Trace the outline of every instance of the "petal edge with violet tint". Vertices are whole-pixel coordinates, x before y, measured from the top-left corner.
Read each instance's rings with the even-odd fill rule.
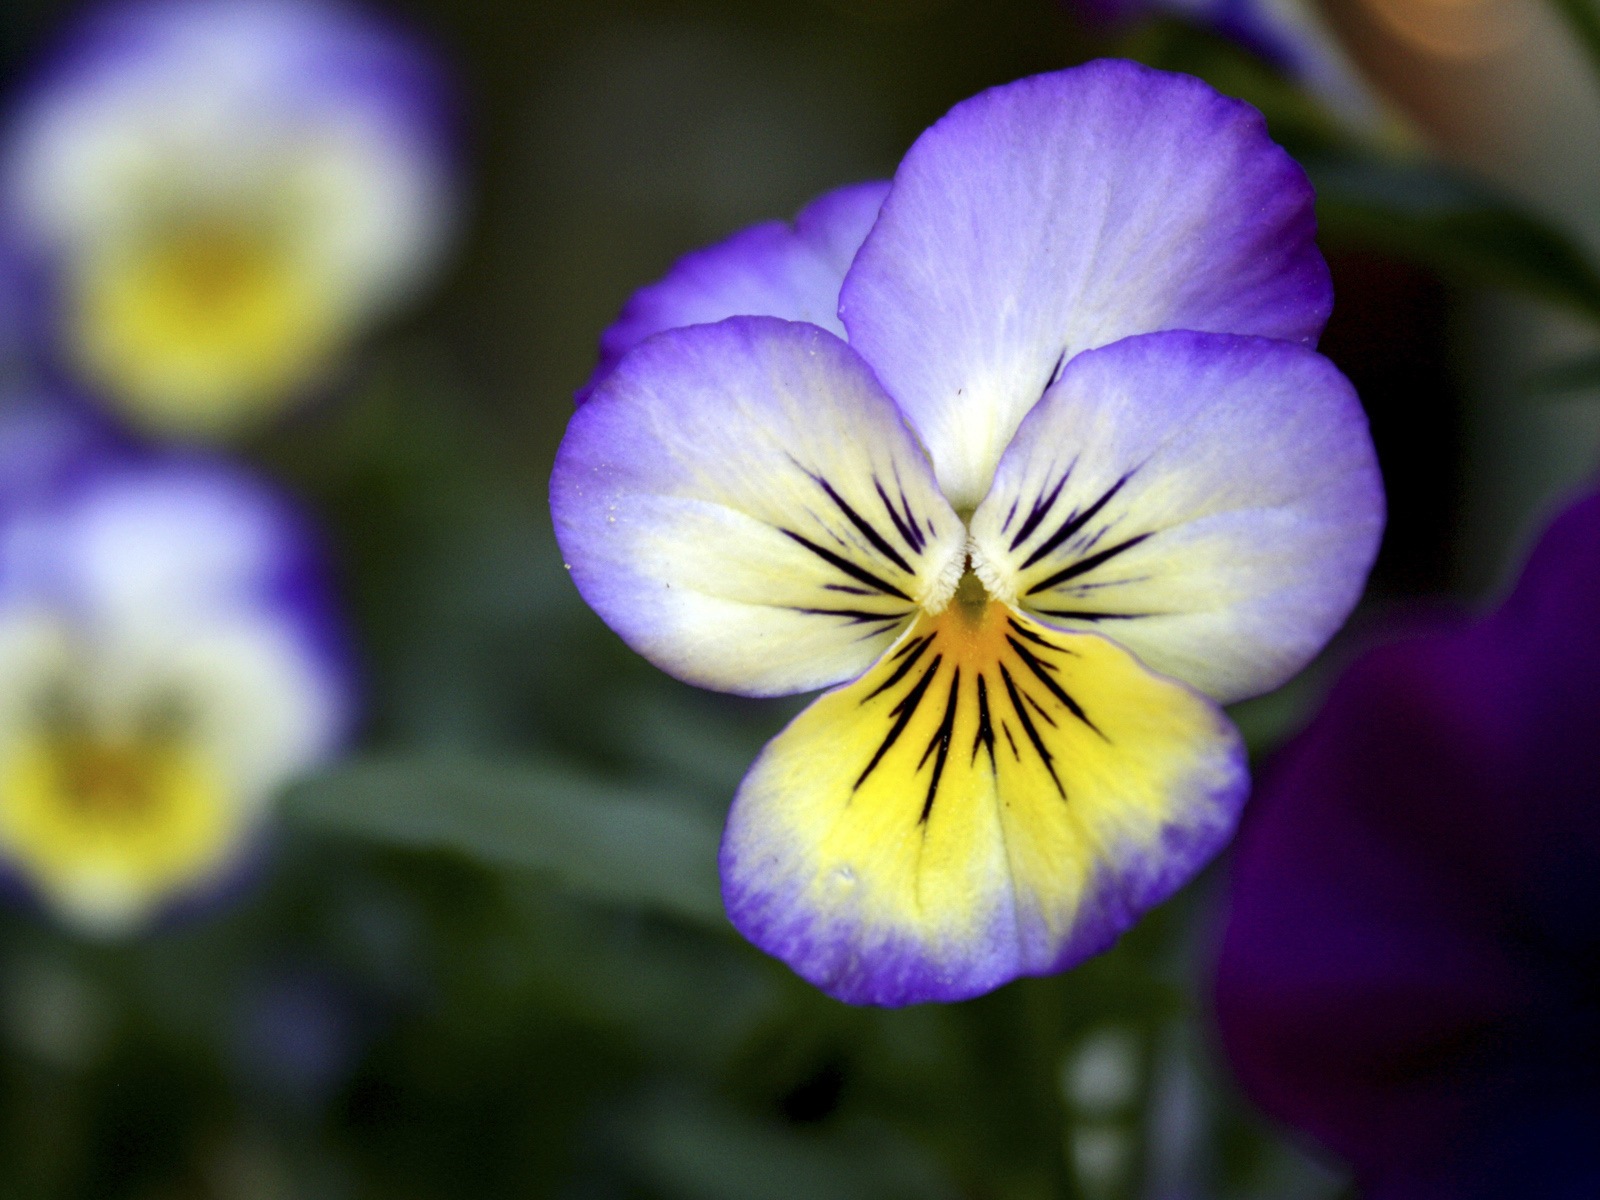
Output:
[[[1386,1199],[1593,1196],[1600,1167],[1595,1141],[1575,1133],[1574,1117],[1592,1129],[1596,1110],[1592,984],[1597,909],[1593,883],[1600,866],[1600,808],[1593,802],[1600,771],[1600,633],[1592,617],[1600,585],[1600,494],[1591,493],[1557,518],[1540,538],[1510,596],[1495,613],[1473,624],[1431,622],[1401,640],[1371,650],[1344,673],[1313,723],[1271,764],[1237,841],[1215,987],[1219,1033],[1241,1085],[1272,1116],[1305,1131],[1352,1163],[1368,1195]]]
[[[886,1005],[963,999],[1018,977],[1056,972],[1105,949],[1144,912],[1182,886],[1229,838],[1248,787],[1243,748],[1232,726],[1209,699],[1147,670],[1134,657],[1097,634],[1058,634],[996,602],[959,602],[922,621],[865,677],[816,701],[767,747],[743,782],[732,808],[720,858],[729,918],[746,937],[828,993],[846,1002]]]
[[[958,509],[976,507],[1016,426],[1072,355],[1134,334],[1180,329],[1263,335],[1314,344],[1332,307],[1328,270],[1314,242],[1313,192],[1303,172],[1269,137],[1259,112],[1197,80],[1113,59],[1006,84],[960,103],[918,139],[899,166],[881,215],[844,282],[840,312],[853,346],[867,359],[927,444],[945,492]]]
[[[1077,357],[1021,425],[996,474],[993,489],[971,521],[979,571],[997,593],[1053,626],[1104,632],[1152,667],[1227,704],[1272,689],[1301,668],[1341,625],[1358,599],[1377,550],[1384,522],[1383,489],[1364,413],[1351,385],[1326,358],[1302,346],[1270,339],[1176,332],[1135,337]]]
[[[840,287],[857,251],[874,223],[889,185],[885,180],[840,187],[813,200],[792,222],[770,221],[746,228],[717,244],[692,252],[679,259],[662,279],[635,292],[613,324],[601,335],[599,364],[576,398],[582,404],[628,350],[654,333],[694,324],[713,323],[734,316],[770,316],[814,324],[842,337],[845,331],[837,316]]]
[[[577,587],[594,610],[637,651],[680,679],[706,687],[757,695],[783,694],[837,684],[864,671],[892,644],[922,606],[950,596],[963,556],[966,532],[938,490],[925,455],[866,365],[840,339],[814,326],[763,317],[743,317],[663,332],[632,351],[571,419],[551,480],[551,502],[557,537]]]

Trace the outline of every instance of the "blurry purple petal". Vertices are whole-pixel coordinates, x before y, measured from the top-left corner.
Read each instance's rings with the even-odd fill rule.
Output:
[[[1595,1015],[1595,960],[1600,951],[1600,792],[1600,624],[1600,496],[1591,496],[1560,516],[1535,550],[1515,591],[1496,614],[1470,627],[1438,630],[1373,651],[1340,681],[1314,725],[1275,763],[1248,812],[1235,857],[1230,911],[1218,973],[1217,1002],[1224,1043],[1246,1090],[1272,1114],[1307,1131],[1353,1163],[1375,1197],[1589,1196],[1600,1170],[1594,1139],[1571,1132],[1600,1120],[1600,1018]]]

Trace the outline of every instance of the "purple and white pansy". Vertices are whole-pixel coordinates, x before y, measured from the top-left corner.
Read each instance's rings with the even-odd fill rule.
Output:
[[[757,696],[829,689],[763,750],[735,797],[720,857],[728,915],[745,936],[839,999],[884,1005],[971,997],[1018,976],[1058,971],[1100,950],[1193,875],[1229,838],[1249,783],[1242,744],[1219,706],[1277,687],[1319,650],[1357,601],[1381,536],[1384,498],[1364,415],[1348,381],[1312,348],[1331,309],[1329,274],[1314,241],[1311,187],[1253,110],[1190,78],[1107,60],[999,87],[960,104],[917,139],[892,180],[823,197],[791,228],[764,225],[692,257],[635,299],[604,343],[604,360],[561,446],[550,489],[557,534],[577,588],[626,642],[672,674],[699,685]]]
[[[0,205],[25,262],[48,298],[49,338],[66,365],[125,418],[153,433],[187,437],[224,436],[265,420],[324,380],[356,333],[407,295],[439,258],[451,223],[453,176],[442,75],[424,47],[364,15],[309,0],[143,0],[92,12],[23,97],[8,132],[0,169]]]
[[[92,447],[34,496],[16,499],[0,520],[0,795],[0,852],[8,873],[21,879],[61,921],[89,934],[104,935],[134,931],[184,896],[200,893],[227,878],[253,846],[279,788],[292,776],[335,752],[348,731],[354,697],[346,647],[317,545],[301,517],[266,485],[223,463],[189,457],[133,458]]]

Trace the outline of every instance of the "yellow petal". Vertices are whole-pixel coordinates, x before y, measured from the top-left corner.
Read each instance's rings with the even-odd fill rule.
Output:
[[[1212,701],[1143,667],[1131,654],[1097,635],[1055,632],[1001,603],[979,600],[923,617],[893,651],[857,682],[822,696],[767,747],[739,790],[723,847],[724,889],[731,919],[750,939],[841,1000],[888,1005],[972,996],[1017,976],[1055,971],[1103,949],[1141,914],[1186,881],[1229,837],[1249,782],[1237,732]]]
[[[173,742],[96,744],[81,738],[34,736],[15,743],[0,770],[0,844],[63,918],[92,932],[117,932],[138,921],[174,893],[209,879],[229,860],[241,834],[238,807],[228,803],[220,780],[197,753]]]

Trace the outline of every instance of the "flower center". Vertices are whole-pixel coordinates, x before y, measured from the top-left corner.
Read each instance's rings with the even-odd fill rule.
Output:
[[[135,910],[147,898],[204,873],[228,842],[230,815],[223,783],[188,727],[157,707],[127,730],[113,732],[78,706],[63,706],[52,699],[22,728],[14,732],[0,752],[0,838],[44,890],[75,906],[86,918],[112,923]]]
[[[988,587],[969,564],[964,569],[952,598],[952,608],[970,624],[975,625],[981,624],[992,600]]]
[[[86,252],[75,279],[73,334],[82,365],[115,395],[136,406],[142,415],[164,425],[205,426],[216,422],[218,411],[243,402],[265,403],[298,384],[322,353],[332,325],[323,295],[308,285],[306,274],[281,232],[267,222],[219,215],[160,223]]]

